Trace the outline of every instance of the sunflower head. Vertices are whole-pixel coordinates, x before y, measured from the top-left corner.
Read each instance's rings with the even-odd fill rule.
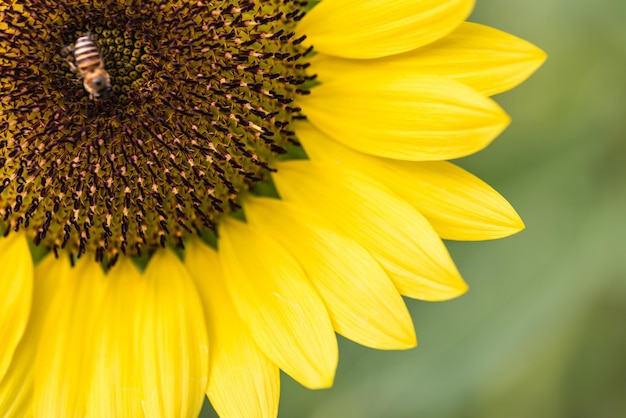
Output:
[[[305,56],[309,52],[292,30],[303,15],[301,2],[216,1],[206,2],[133,0],[115,1],[75,0],[33,0],[0,5],[0,89],[3,93],[0,108],[0,231],[25,231],[35,243],[56,250],[63,248],[78,256],[88,251],[96,254],[96,260],[114,262],[120,253],[135,256],[165,245],[182,245],[186,235],[213,231],[218,217],[239,208],[238,196],[268,177],[276,158],[294,138],[291,121],[302,116],[293,101],[298,94],[308,93],[301,86],[307,80]],[[111,79],[112,94],[95,101],[84,88],[75,60],[82,57],[72,47],[82,36],[90,36],[98,50],[96,54]]]
[[[509,117],[489,96],[511,89],[531,74],[546,57],[536,47],[498,30],[467,22],[474,0],[323,0],[304,17],[305,2],[285,0],[4,0],[0,2],[0,234],[0,285],[0,328],[4,339],[0,357],[0,410],[12,416],[197,416],[206,393],[220,416],[276,417],[282,371],[304,386],[316,389],[332,386],[338,359],[337,334],[374,349],[405,349],[416,345],[415,331],[402,296],[437,302],[457,297],[468,289],[442,240],[480,240],[509,236],[524,226],[509,202],[486,184],[448,160],[466,156],[487,146],[508,125]],[[33,241],[43,252],[70,253],[71,257],[31,256]],[[208,236],[218,231],[217,250],[190,235]],[[261,197],[263,184],[273,187],[273,198]],[[229,214],[244,208],[245,222]],[[310,64],[318,77],[313,87]],[[313,45],[317,56],[308,60]]]

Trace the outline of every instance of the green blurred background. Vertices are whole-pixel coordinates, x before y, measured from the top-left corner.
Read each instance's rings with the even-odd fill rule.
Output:
[[[529,418],[626,418],[626,125],[626,0],[479,0],[470,20],[490,25],[531,41],[550,55],[544,67],[524,85],[495,98],[513,118],[513,124],[487,150],[458,162],[502,192],[513,204],[526,222],[527,230],[513,237],[493,242],[448,242],[448,246],[471,292],[452,302],[431,303],[408,300],[420,343],[417,349],[401,352],[374,351],[340,339],[340,361],[333,389],[310,392],[283,375],[280,418]],[[202,417],[215,416],[207,404]]]

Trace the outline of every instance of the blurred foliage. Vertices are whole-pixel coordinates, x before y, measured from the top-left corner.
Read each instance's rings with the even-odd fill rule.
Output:
[[[479,0],[470,20],[493,26],[533,42],[548,52],[549,60],[535,76],[515,90],[495,98],[511,115],[514,123],[487,150],[458,162],[505,194],[526,221],[527,231],[502,241],[447,244],[471,291],[457,300],[444,303],[430,303],[408,300],[421,346],[405,352],[380,352],[340,340],[340,363],[333,389],[309,392],[285,376],[282,382],[280,418],[409,418],[416,417],[439,418],[607,418],[626,417],[626,274],[626,29],[626,2],[621,0]],[[203,417],[214,416],[207,404]]]

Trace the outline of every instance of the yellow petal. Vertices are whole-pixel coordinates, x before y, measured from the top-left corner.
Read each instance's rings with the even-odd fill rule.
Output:
[[[96,335],[100,322],[103,297],[106,287],[103,273],[99,265],[83,257],[69,272],[66,267],[56,268],[57,277],[55,285],[58,289],[51,300],[41,332],[40,341],[34,364],[35,381],[34,404],[35,416],[54,416],[65,417],[84,416],[92,378]],[[62,260],[59,264],[69,262]]]
[[[313,160],[328,161],[365,173],[383,184],[409,202],[425,216],[441,238],[456,240],[485,240],[505,237],[518,232],[524,228],[523,223],[513,208],[504,198],[488,185],[468,172],[448,162],[409,162],[373,157],[350,149],[334,141],[308,123],[301,123],[297,127],[298,137],[305,148],[308,156]]]
[[[309,208],[329,220],[337,230],[358,242],[375,256],[394,282],[401,294],[411,297],[426,300],[443,300],[455,297],[466,291],[466,287],[442,242],[425,218],[406,202],[380,184],[360,173],[342,168],[336,164],[306,161],[292,161],[280,164],[273,177],[280,194],[284,199]]]
[[[143,279],[129,258],[124,257],[106,274],[109,286],[104,298],[102,316],[99,323],[97,344],[94,356],[94,373],[87,408],[87,417],[108,417],[131,418],[143,416],[141,384],[139,373],[143,366],[143,357],[137,356],[135,348],[137,344],[135,332],[139,327],[137,297],[144,289]],[[152,363],[144,367],[155,367]]]
[[[8,417],[27,417],[33,415],[33,384],[34,370],[33,366],[40,337],[41,329],[47,316],[50,303],[59,288],[58,283],[64,283],[70,271],[70,264],[64,260],[58,260],[49,255],[38,264],[35,269],[35,278],[30,316],[24,335],[16,350],[9,368],[4,378],[0,384],[0,410]]]
[[[367,61],[334,57],[322,54],[317,55],[312,61],[313,68],[319,79],[328,82],[343,74],[357,74],[365,69],[373,67],[382,74],[391,73],[390,77],[399,71],[445,76],[461,82],[471,87],[480,93],[487,96],[510,90],[528,78],[546,59],[545,53],[533,45],[510,34],[485,26],[473,23],[465,22],[453,32],[436,42],[403,54]]]
[[[199,290],[205,310],[211,344],[210,357],[210,374],[207,395],[219,416],[244,418],[251,417],[268,418],[277,417],[280,387],[279,369],[264,355],[256,345],[248,327],[239,317],[227,291],[219,258],[215,251],[197,240],[193,240],[186,244],[186,256],[185,263]]]
[[[11,233],[5,238],[0,238],[0,298],[0,350],[0,382],[5,374],[10,364],[14,351],[22,337],[27,324],[30,311],[33,285],[33,264],[26,238],[23,234]]]
[[[391,55],[408,51],[430,43],[448,34],[468,16],[474,5],[473,0],[331,0],[325,0],[313,8],[298,25],[298,33],[307,36],[309,42],[321,53],[351,58],[373,58]]]
[[[461,157],[477,152],[489,144],[509,124],[509,118],[496,103],[461,83],[444,77],[422,75],[403,70],[380,72],[370,68],[357,74],[345,73],[313,89],[312,94],[298,99],[309,121],[333,138],[356,150],[382,157],[406,160],[443,160]]]
[[[329,387],[332,383],[338,358],[336,340],[328,314],[321,299],[306,277],[300,266],[287,251],[274,241],[247,225],[232,219],[221,221],[219,249],[228,289],[239,313],[249,327],[259,347],[276,365],[306,387],[313,388]]]
[[[153,256],[144,273],[145,279],[142,291],[137,295],[141,308],[140,317],[141,325],[138,331],[138,355],[142,362],[140,373],[143,386],[144,412],[147,417],[197,417],[201,408],[208,382],[208,341],[203,309],[198,292],[187,270],[174,253],[168,250],[160,250]]]
[[[264,234],[272,236],[295,256],[322,297],[325,303],[336,331],[346,337],[360,344],[377,349],[406,349],[416,345],[415,333],[410,316],[402,299],[384,270],[364,248],[353,240],[338,234],[324,225],[319,218],[304,209],[277,199],[249,198],[244,205],[246,216],[250,224]]]

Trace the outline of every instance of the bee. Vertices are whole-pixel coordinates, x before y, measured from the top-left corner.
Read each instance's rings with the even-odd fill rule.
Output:
[[[79,79],[82,79],[85,90],[89,93],[91,99],[106,99],[112,94],[111,77],[105,69],[104,61],[99,51],[97,43],[91,34],[86,34],[77,39],[74,46],[68,46],[64,48],[66,54],[73,55],[74,63],[69,59],[66,60],[70,66],[71,70],[79,75]]]

